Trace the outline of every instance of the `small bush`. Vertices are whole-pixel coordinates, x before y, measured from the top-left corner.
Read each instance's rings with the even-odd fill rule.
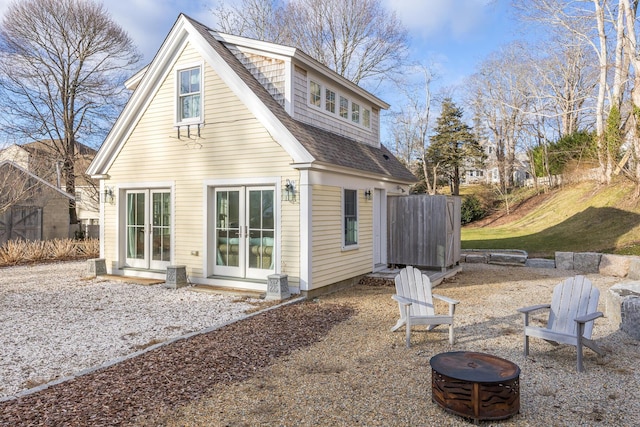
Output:
[[[464,225],[480,219],[484,217],[485,211],[479,199],[474,195],[468,195],[463,198],[461,206],[461,223]]]

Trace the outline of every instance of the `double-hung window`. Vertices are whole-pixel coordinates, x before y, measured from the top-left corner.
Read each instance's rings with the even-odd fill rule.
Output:
[[[325,89],[325,107],[326,111],[333,113],[335,113],[336,101],[336,93],[329,89]]]
[[[361,122],[360,121],[360,105],[354,102],[352,102],[352,122],[357,123]]]
[[[310,103],[315,106],[317,107],[321,107],[321,88],[320,84],[314,81],[310,81]]]
[[[367,128],[370,128],[370,120],[371,122],[370,115],[370,110],[369,110],[365,108],[362,112],[362,125]]]
[[[189,122],[198,121],[201,116],[201,93],[202,89],[201,74],[201,67],[196,67],[178,71],[178,76],[179,80],[178,103],[178,122]]]
[[[357,190],[343,189],[343,223],[344,229],[343,240],[343,246],[347,248],[358,244],[358,215],[357,194]]]

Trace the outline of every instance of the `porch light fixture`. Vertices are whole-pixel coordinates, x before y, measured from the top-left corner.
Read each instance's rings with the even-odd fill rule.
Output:
[[[114,201],[115,197],[114,192],[112,187],[105,187],[104,194],[104,202],[112,204]]]
[[[295,180],[291,180],[287,179],[284,188],[284,200],[292,202],[295,202],[296,198]]]
[[[372,197],[372,193],[370,189],[366,189],[364,193],[364,196],[366,200],[370,201]]]

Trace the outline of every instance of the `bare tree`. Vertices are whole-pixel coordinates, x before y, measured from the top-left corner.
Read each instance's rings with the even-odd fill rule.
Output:
[[[513,2],[514,7],[521,11],[522,16],[538,23],[545,24],[551,29],[556,28],[570,33],[592,47],[597,59],[599,74],[595,99],[595,117],[600,175],[600,182],[610,183],[620,142],[606,136],[606,120],[612,107],[619,111],[625,80],[625,64],[622,52],[625,41],[621,28],[622,16],[615,1],[601,0],[530,0],[526,2]],[[612,39],[614,40],[613,54],[614,64],[610,62]],[[614,75],[613,82],[609,79],[613,69]],[[616,37],[611,36],[612,31]]]
[[[141,57],[131,39],[113,20],[101,4],[90,0],[24,0],[12,4],[7,10],[0,28],[0,93],[2,116],[5,131],[20,135],[26,139],[51,141],[51,149],[57,152],[62,163],[65,188],[68,194],[74,195],[76,178],[75,162],[77,154],[76,149],[78,140],[101,142],[120,110],[125,98],[123,83]],[[71,198],[69,211],[71,223],[77,223],[75,203]]]
[[[242,0],[238,6],[227,8],[220,6],[212,12],[217,18],[221,30],[243,36],[252,37],[288,45],[299,48],[334,71],[357,84],[366,80],[377,80],[385,76],[392,75],[405,60],[407,55],[407,32],[394,12],[387,11],[383,6],[381,0],[291,0],[283,3],[273,0]]]
[[[469,85],[475,98],[471,102],[475,109],[474,115],[482,120],[484,125],[489,131],[491,140],[493,144],[495,160],[499,175],[500,185],[504,191],[514,185],[513,179],[514,175],[517,147],[521,140],[531,101],[531,97],[528,77],[529,64],[523,57],[523,47],[519,44],[512,44],[497,52],[481,64],[479,72],[471,77]]]
[[[429,143],[429,133],[431,129],[432,121],[431,113],[434,102],[431,85],[437,77],[432,67],[424,64],[417,64],[407,68],[407,72],[419,82],[412,83],[406,78],[397,78],[394,82],[397,89],[404,95],[405,102],[397,111],[392,112],[391,129],[392,137],[395,143],[395,153],[404,161],[407,166],[413,167],[421,163],[427,194],[436,194],[437,169],[439,165],[430,163],[426,157],[426,153]]]

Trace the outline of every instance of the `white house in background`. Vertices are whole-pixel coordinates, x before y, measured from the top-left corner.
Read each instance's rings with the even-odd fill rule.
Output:
[[[310,294],[328,286],[339,285],[386,266],[387,197],[405,192],[416,179],[380,142],[380,111],[389,107],[382,100],[335,73],[296,48],[216,32],[184,15],[180,15],[152,62],[126,83],[135,91],[87,171],[101,182],[101,253],[111,274],[164,278],[168,265],[184,265],[191,283],[266,291],[268,275],[287,274],[290,292]]]
[[[487,140],[482,143],[486,158],[484,168],[471,165],[466,165],[462,179],[462,184],[490,184],[494,185],[500,183],[499,175],[499,171],[496,153],[495,143]],[[529,163],[526,153],[520,152],[516,154],[516,162],[514,172],[514,182],[518,185],[524,185],[531,177]]]

